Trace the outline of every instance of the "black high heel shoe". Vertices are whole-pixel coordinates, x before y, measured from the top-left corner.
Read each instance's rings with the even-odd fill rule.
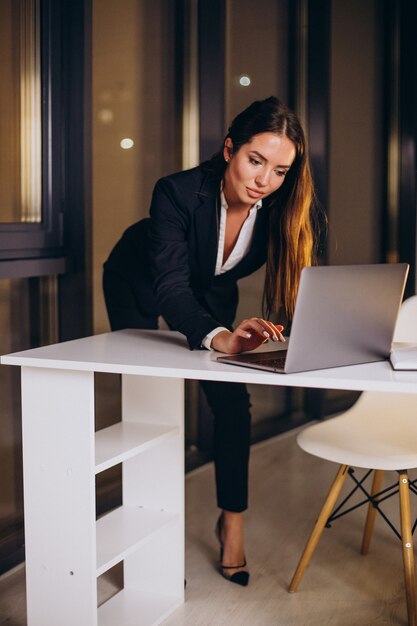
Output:
[[[233,574],[228,574],[224,570],[237,569],[247,566],[246,558],[241,565],[233,566],[227,566],[223,565],[223,543],[221,538],[222,520],[222,513],[218,519],[215,530],[215,534],[219,542],[220,546],[220,563],[221,573],[224,578],[229,581],[237,584],[243,586],[247,586],[249,581],[250,574],[246,571],[240,571]]]

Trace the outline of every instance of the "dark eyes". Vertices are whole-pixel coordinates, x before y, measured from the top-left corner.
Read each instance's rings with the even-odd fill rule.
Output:
[[[263,163],[259,160],[253,157],[249,157],[249,162],[253,165],[257,166],[261,166]],[[275,174],[280,177],[285,177],[286,173],[287,175],[287,170],[283,170],[277,169],[279,170],[275,170]]]

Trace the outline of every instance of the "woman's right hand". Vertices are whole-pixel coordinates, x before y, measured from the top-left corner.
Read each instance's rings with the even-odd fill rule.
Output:
[[[284,342],[286,341],[282,334],[283,325],[276,325],[269,321],[256,317],[249,319],[242,321],[233,332],[227,330],[221,331],[213,338],[211,346],[214,350],[229,354],[236,354],[241,352],[254,350],[266,341],[270,340]]]

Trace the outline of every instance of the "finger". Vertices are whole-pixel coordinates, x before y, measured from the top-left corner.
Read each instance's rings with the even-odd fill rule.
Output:
[[[284,339],[283,338],[280,332],[276,326],[271,322],[267,320],[261,319],[263,318],[258,318],[259,323],[262,325],[265,330],[264,333],[265,334],[267,333],[268,337],[274,341],[281,341]]]
[[[284,326],[282,325],[278,325],[274,324],[275,329],[278,336],[278,340],[282,342],[285,342],[286,340],[282,332],[284,330]]]
[[[271,322],[267,320],[263,320],[262,318],[258,318],[260,323],[262,324],[264,328],[267,328],[271,339],[274,341],[285,342],[285,338],[281,332],[284,328],[282,325],[276,325]]]
[[[278,334],[278,340],[281,342],[286,342],[286,340],[284,336],[281,332],[276,333]]]
[[[269,323],[273,329],[273,340],[276,341],[285,341],[285,340],[280,330],[282,328],[284,328],[282,326],[278,327],[274,324],[270,322]]]
[[[270,338],[271,333],[266,329],[268,328],[260,323],[259,318],[251,318],[243,321],[237,328],[251,333],[255,332],[258,336],[265,338]]]
[[[240,337],[247,339],[249,339],[252,337],[252,333],[249,331],[239,326],[239,327],[235,329],[235,333]]]

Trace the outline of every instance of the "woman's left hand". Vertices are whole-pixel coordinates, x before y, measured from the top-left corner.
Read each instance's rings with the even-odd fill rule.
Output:
[[[256,317],[249,319],[242,321],[233,332],[225,330],[220,332],[213,338],[211,346],[214,350],[230,354],[236,354],[241,352],[254,350],[266,341],[270,340],[284,342],[286,341],[282,334],[283,325],[276,325],[269,321]]]

